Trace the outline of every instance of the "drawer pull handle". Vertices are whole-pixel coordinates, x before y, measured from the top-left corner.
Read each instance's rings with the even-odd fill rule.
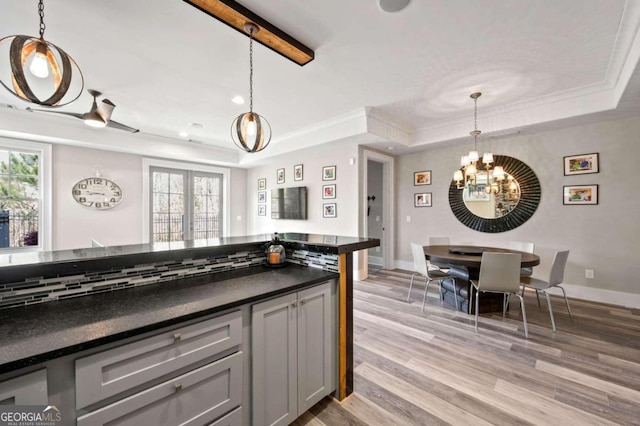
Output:
[[[176,384],[174,385],[175,391],[176,393],[182,391],[183,388],[182,384]]]
[[[304,305],[306,303],[306,299],[302,299],[300,302],[301,305]]]
[[[291,307],[295,309],[296,307],[297,309],[297,302],[292,302]]]
[[[175,342],[177,342],[181,341],[182,337],[180,333],[175,333],[173,337]]]

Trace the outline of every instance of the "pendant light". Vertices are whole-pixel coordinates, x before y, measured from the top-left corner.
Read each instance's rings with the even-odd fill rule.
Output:
[[[66,105],[76,100],[82,92],[84,85],[83,76],[77,64],[63,49],[44,39],[44,34],[46,27],[44,20],[44,7],[43,0],[38,2],[38,11],[40,19],[40,25],[39,38],[22,35],[8,36],[0,39],[0,45],[9,44],[9,67],[11,71],[10,79],[11,83],[2,80],[0,75],[0,83],[14,95],[25,101],[44,106],[55,107]],[[71,86],[74,86],[71,94],[66,96]],[[43,101],[36,93],[47,97]],[[53,88],[52,92],[44,89]]]
[[[250,111],[237,116],[231,126],[231,133],[234,143],[241,149],[249,153],[253,153],[258,152],[266,148],[270,141],[271,137],[271,129],[267,120],[263,117],[253,111],[253,47],[253,36],[259,29],[257,25],[250,22],[244,25],[245,32],[249,34],[250,44],[250,77],[249,81],[250,91]]]

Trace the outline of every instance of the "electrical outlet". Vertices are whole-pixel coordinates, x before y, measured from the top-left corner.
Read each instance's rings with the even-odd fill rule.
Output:
[[[376,222],[380,222],[380,216],[376,216],[375,220]]]
[[[411,217],[410,216],[406,216],[406,222],[411,222]]]
[[[590,279],[594,279],[594,270],[590,269],[586,269],[585,272],[585,278]]]

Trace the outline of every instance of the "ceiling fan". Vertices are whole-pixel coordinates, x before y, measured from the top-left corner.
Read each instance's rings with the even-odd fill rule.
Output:
[[[93,103],[90,111],[85,113],[78,113],[57,111],[38,109],[33,109],[27,106],[26,110],[32,112],[43,112],[66,115],[81,119],[89,126],[94,127],[109,127],[134,133],[139,132],[139,130],[125,125],[115,121],[111,120],[111,116],[116,105],[107,99],[103,99],[98,107],[97,97],[101,95],[101,92],[94,90],[87,90],[93,97]]]

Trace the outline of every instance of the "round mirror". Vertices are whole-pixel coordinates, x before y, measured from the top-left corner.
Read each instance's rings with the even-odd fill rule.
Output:
[[[510,174],[505,172],[498,180],[493,175],[491,170],[488,172],[482,171],[477,174],[474,179],[469,181],[463,191],[463,200],[466,207],[471,213],[482,218],[491,219],[502,217],[512,212],[517,205],[520,199],[520,187],[516,179]]]
[[[495,155],[493,167],[500,166],[504,169],[504,177],[498,180],[491,172],[488,176],[485,170],[476,175],[475,180],[470,182],[465,186],[459,188],[454,179],[451,183],[449,193],[449,201],[452,211],[460,222],[472,229],[482,232],[493,233],[503,232],[516,228],[528,220],[536,210],[541,196],[541,188],[536,175],[526,164],[512,157]]]

